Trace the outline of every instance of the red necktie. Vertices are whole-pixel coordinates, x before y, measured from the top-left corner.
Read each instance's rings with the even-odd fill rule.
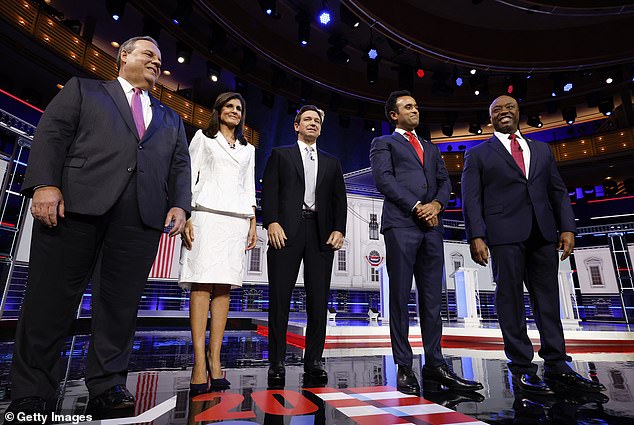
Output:
[[[511,141],[511,150],[512,156],[515,161],[526,177],[525,163],[524,162],[523,152],[518,142],[515,134],[512,134],[508,137]]]
[[[420,143],[415,135],[411,132],[407,132],[404,134],[406,134],[411,145],[412,145],[415,150],[422,165],[424,165],[424,152],[422,148]]]
[[[142,139],[145,132],[145,125],[144,121],[142,105],[141,100],[141,89],[137,88],[134,88],[134,93],[132,97],[131,104],[131,109],[134,121],[139,135],[139,139]]]

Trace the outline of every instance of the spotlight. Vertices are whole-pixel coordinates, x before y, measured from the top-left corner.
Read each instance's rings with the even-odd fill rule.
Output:
[[[474,94],[478,96],[482,94],[486,95],[488,91],[488,76],[484,74],[478,74],[470,77],[469,82]]]
[[[209,80],[213,82],[217,82],[220,78],[221,68],[218,66],[209,61],[207,63],[207,75]]]
[[[463,79],[459,76],[455,78],[455,82],[456,86],[461,87],[463,84]]]
[[[528,125],[532,127],[540,128],[544,125],[543,124],[540,119],[539,115],[530,115],[527,120],[527,125]]]
[[[186,21],[190,16],[192,12],[192,6],[193,0],[178,0],[175,10],[171,16],[171,20],[175,25],[179,25]]]
[[[598,106],[599,111],[605,116],[609,116],[613,114],[612,113],[614,108],[614,102],[612,97],[605,97],[600,100]]]
[[[263,12],[267,15],[272,17],[276,19],[278,19],[282,16],[277,12],[276,1],[277,0],[258,0],[258,2]]]
[[[475,75],[477,72],[477,70],[475,69],[471,69],[470,72],[471,75]]]
[[[469,132],[476,135],[482,134],[482,129],[479,123],[470,123],[469,126]]]
[[[343,4],[343,2],[340,3],[339,15],[342,22],[352,28],[358,28],[360,24],[360,19],[346,7]]]
[[[378,63],[377,61],[369,61],[367,64],[367,78],[369,83],[372,84],[378,79],[378,74],[379,70]]]
[[[326,9],[324,9],[320,11],[318,15],[318,19],[319,23],[323,26],[327,26],[330,24],[332,20],[330,12]]]
[[[611,76],[609,76],[605,79],[605,83],[608,84],[612,84],[614,80],[613,79]]]
[[[413,92],[414,85],[413,78],[413,70],[411,66],[405,65],[398,65],[398,83],[401,88],[408,91]]]
[[[177,62],[181,64],[185,64],[189,63],[191,56],[192,52],[191,48],[181,43],[177,44],[176,54],[177,58]]]
[[[561,109],[562,117],[564,120],[568,125],[572,125],[574,123],[577,116],[576,107],[574,106],[570,106],[572,107],[563,108]]]
[[[444,123],[446,124],[442,124],[441,128],[442,134],[446,136],[447,137],[451,137],[453,134],[453,125],[448,123]],[[447,148],[448,151],[450,151],[451,146],[450,144]]]
[[[117,21],[123,16],[126,2],[125,0],[106,0],[106,7],[109,14],[115,22]]]
[[[345,64],[350,62],[350,56],[342,49],[349,43],[346,39],[339,35],[333,35],[329,37],[328,41],[331,46],[327,51],[327,57],[330,62],[341,65]]]
[[[422,68],[418,68],[416,72],[417,77],[422,79],[424,77],[425,73],[425,72]]]
[[[377,59],[378,55],[376,48],[372,47],[368,50],[367,54],[368,58],[372,60],[373,60]]]
[[[565,92],[569,92],[571,91],[573,87],[573,83],[569,82],[563,86],[563,91]]]
[[[309,43],[310,37],[310,29],[311,31],[310,22],[310,18],[308,14],[304,11],[300,11],[296,16],[296,20],[298,24],[298,40],[301,46],[305,46]]]

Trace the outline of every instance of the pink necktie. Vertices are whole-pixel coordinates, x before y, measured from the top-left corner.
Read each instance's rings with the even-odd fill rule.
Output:
[[[413,146],[422,165],[424,165],[424,152],[421,147],[420,143],[416,137],[412,132],[407,132],[404,134],[406,134],[411,145]]]
[[[508,137],[511,141],[511,150],[512,156],[515,161],[526,177],[525,163],[524,162],[523,152],[518,142],[515,134],[512,134]]]
[[[138,88],[134,88],[134,93],[132,97],[131,105],[131,109],[133,117],[138,133],[140,139],[142,139],[145,132],[145,125],[143,116],[143,112],[141,100],[141,94],[142,90]]]

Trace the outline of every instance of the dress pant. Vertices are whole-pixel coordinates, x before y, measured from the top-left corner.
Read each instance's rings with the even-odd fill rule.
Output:
[[[444,263],[443,234],[438,228],[428,229],[417,227],[391,228],[384,232],[386,248],[386,263],[389,279],[390,334],[393,354],[395,363],[402,366],[413,366],[413,352],[408,339],[409,333],[409,316],[408,307],[413,277],[415,280],[418,293],[419,312],[426,365],[434,367],[444,363],[440,344],[442,333],[441,304],[442,298],[442,276]]]
[[[92,398],[113,386],[126,383],[128,363],[132,348],[138,305],[157,250],[161,231],[144,226],[140,217],[137,198],[136,175],[133,174],[117,203],[103,216],[91,216],[69,213],[52,229],[35,220],[32,235],[28,281],[17,328],[11,374],[13,400],[31,395],[49,399],[54,397],[62,375],[60,354],[74,318],[84,290],[92,277],[91,320],[92,332],[86,367],[86,384]]]
[[[306,348],[304,358],[305,365],[314,361],[318,361],[322,358],[325,341],[327,320],[327,307],[334,254],[332,250],[321,250],[316,217],[311,218],[303,218],[294,237],[287,240],[284,248],[277,250],[270,246],[267,252],[269,287],[269,310],[268,314],[269,336],[269,361],[274,362],[284,362],[286,351],[286,338],[291,298],[302,259],[304,263],[304,285],[306,293],[306,309],[307,315]]]
[[[537,371],[537,365],[533,364],[533,346],[527,334],[526,315],[524,306],[523,287],[524,282],[529,293],[533,306],[535,322],[540,334],[541,347],[539,351],[540,357],[544,359],[546,369],[555,373],[567,372],[572,369],[565,363],[571,359],[566,355],[564,338],[560,315],[560,309],[558,285],[558,269],[559,263],[557,245],[543,238],[537,224],[533,222],[532,231],[528,240],[519,243],[490,246],[494,279],[496,283],[496,298],[495,303],[499,323],[503,336],[505,353],[510,361],[509,368],[513,374],[533,373]]]

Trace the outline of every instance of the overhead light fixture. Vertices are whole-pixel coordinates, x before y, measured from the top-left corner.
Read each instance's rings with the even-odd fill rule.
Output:
[[[310,32],[311,28],[310,23],[310,18],[308,14],[304,11],[300,11],[296,16],[296,20],[298,24],[298,40],[301,46],[307,46],[310,40]]]
[[[375,47],[371,47],[368,51],[367,54],[368,58],[372,60],[376,60],[378,56],[378,52]]]
[[[612,84],[614,80],[611,76],[609,76],[605,79],[605,83],[608,84]]]
[[[177,43],[177,47],[176,52],[177,62],[181,64],[185,64],[189,63],[190,59],[191,59],[192,49],[182,43]]]
[[[358,28],[360,24],[360,19],[352,12],[348,8],[344,6],[343,2],[340,2],[339,16],[342,22],[352,28]]]
[[[258,2],[263,12],[267,15],[272,17],[276,19],[278,19],[282,16],[277,12],[277,9],[276,0],[258,0]]]
[[[174,11],[171,16],[171,20],[175,25],[179,25],[186,21],[190,16],[192,12],[192,6],[193,0],[178,0],[176,7]]]
[[[609,97],[605,97],[600,100],[598,106],[599,112],[601,112],[604,116],[608,116],[612,115],[614,108],[614,102],[612,97],[611,96]]]
[[[424,77],[425,73],[424,69],[422,68],[418,68],[416,72],[417,77],[422,79]]]
[[[332,20],[330,12],[326,9],[325,9],[321,11],[320,11],[318,16],[318,20],[321,25],[324,26],[328,26],[331,22]]]
[[[163,70],[163,74],[166,76],[170,76],[171,74],[172,73],[168,70]]]
[[[576,107],[574,106],[570,106],[572,107],[561,108],[562,117],[564,120],[568,125],[572,125],[575,121],[577,116]]]
[[[534,114],[536,115],[530,115],[527,120],[527,125],[531,126],[532,127],[539,128],[543,127],[543,124],[538,114]]]
[[[350,62],[350,57],[344,50],[345,46],[347,46],[348,42],[345,38],[339,35],[333,35],[329,37],[328,42],[331,46],[327,51],[327,57],[330,62],[341,65],[345,64]]]
[[[482,129],[480,124],[478,123],[470,123],[468,132],[477,135],[482,134]]]
[[[120,46],[120,45],[117,41],[113,41],[109,44],[111,44],[111,46],[118,49]]]
[[[469,79],[469,83],[473,91],[474,95],[478,96],[481,94],[487,94],[488,90],[488,79],[487,75],[483,74],[478,74],[476,75],[472,75]]]
[[[106,8],[109,14],[114,21],[119,21],[124,13],[125,6],[126,0],[106,0]]]
[[[367,64],[367,78],[369,83],[371,84],[375,83],[378,78],[379,69],[378,65],[378,61],[372,60],[374,61],[369,61]]]
[[[472,75],[475,75],[477,72],[478,71],[474,68],[473,67],[470,71],[471,76]]]
[[[461,87],[463,84],[463,79],[459,76],[458,75],[455,79],[455,85],[459,87]]]
[[[449,123],[446,123],[441,125],[441,133],[447,137],[451,137],[453,134],[453,125]],[[447,150],[450,151],[450,149],[448,149],[452,146],[448,146]]]
[[[210,61],[208,61],[207,64],[207,75],[209,80],[213,82],[218,82],[220,78],[221,68]]]

